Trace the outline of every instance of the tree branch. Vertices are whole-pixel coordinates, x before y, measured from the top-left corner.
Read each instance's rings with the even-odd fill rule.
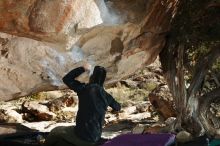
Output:
[[[211,91],[200,97],[199,98],[199,102],[202,107],[202,104],[206,104],[210,103],[215,100],[215,99],[219,97],[220,99],[220,87],[218,88],[217,88]]]
[[[220,8],[220,3],[218,2],[213,2],[209,3],[207,7],[206,8],[206,9],[215,7],[216,8]]]
[[[194,96],[201,87],[201,84],[204,79],[204,78],[208,71],[211,67],[215,60],[219,57],[220,53],[220,45],[216,46],[206,55],[206,56],[201,59],[200,60],[196,65],[193,77],[192,78],[192,82],[191,80],[190,87],[188,89],[188,95],[189,95],[188,97]]]
[[[218,78],[217,77],[215,73],[211,73],[211,75],[213,78],[213,79],[215,82],[218,88],[219,86],[220,88],[220,83]]]
[[[176,64],[177,52],[178,44],[174,42],[173,42],[171,38],[167,38],[166,44],[164,48],[160,54],[160,59],[162,67],[164,72],[164,76],[167,82],[170,89],[172,95],[173,95],[176,104],[178,102],[176,97],[178,93],[177,92],[177,88],[176,84],[175,79],[177,73]]]
[[[186,95],[187,97],[186,92],[186,90],[184,76],[184,57],[183,59],[184,55],[185,47],[183,44],[180,44],[178,48],[178,52],[177,65],[177,77],[176,75],[177,80],[175,81],[176,83],[177,88],[178,92],[177,92],[178,94],[176,98],[180,98],[177,100],[179,100],[176,106],[177,106],[182,110],[186,110],[184,109],[186,106],[187,100]]]
[[[216,99],[220,98],[220,88],[217,88],[212,91],[199,98],[199,110],[198,108],[199,112],[198,111],[200,120],[203,125],[203,126],[209,134],[214,135],[216,134],[216,130],[218,130],[214,127],[217,125],[218,127],[220,124],[220,120],[216,121],[216,118],[212,118],[212,116],[209,116],[208,111],[209,113],[210,104],[216,100]],[[213,125],[211,122],[210,124],[209,118],[211,118],[216,122],[218,122]]]

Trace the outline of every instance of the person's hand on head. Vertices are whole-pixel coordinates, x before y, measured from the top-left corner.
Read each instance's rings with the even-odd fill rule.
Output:
[[[85,70],[86,71],[90,71],[91,69],[91,65],[89,63],[85,63],[83,66],[83,67]]]

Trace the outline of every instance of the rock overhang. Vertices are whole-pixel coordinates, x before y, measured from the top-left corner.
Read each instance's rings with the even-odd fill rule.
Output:
[[[1,63],[0,68],[0,100],[9,100],[42,91],[61,89],[65,88],[62,82],[62,76],[70,70],[87,62],[93,65],[101,65],[107,68],[108,74],[106,84],[111,84],[134,73],[138,69],[153,62],[165,44],[165,37],[170,28],[172,17],[175,14],[177,1],[173,0],[169,1],[153,0],[110,0],[106,1],[102,0],[56,0],[52,1],[48,0],[35,0],[31,1],[25,0],[20,1],[14,0],[2,0],[0,3],[1,10],[0,17],[0,33],[0,49],[1,53],[0,60]],[[82,76],[80,80],[85,80],[85,76]]]

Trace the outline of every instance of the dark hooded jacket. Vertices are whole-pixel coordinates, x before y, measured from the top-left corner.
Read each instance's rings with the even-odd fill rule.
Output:
[[[85,71],[83,67],[81,67],[74,69],[68,73],[68,74],[63,77],[63,81],[68,87],[76,92],[78,96],[79,100],[78,110],[76,118],[76,122],[75,133],[77,136],[83,140],[90,142],[96,142],[101,138],[102,128],[107,108],[109,105],[114,111],[119,111],[121,108],[120,103],[116,102],[114,98],[104,90],[103,85],[106,76],[106,72],[104,68],[97,65],[94,69],[93,74],[90,78],[90,82],[88,84],[82,83],[74,79],[77,77]]]

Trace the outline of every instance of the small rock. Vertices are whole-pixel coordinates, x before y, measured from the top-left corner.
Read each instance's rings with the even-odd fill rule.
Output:
[[[10,110],[12,109],[5,110],[1,109],[0,112],[0,122],[3,123],[21,123],[23,122],[22,115],[15,111],[16,110]]]
[[[189,141],[192,140],[193,137],[192,136],[189,132],[185,131],[180,131],[176,136],[176,138],[177,142],[184,143]]]
[[[121,113],[119,113],[119,119],[126,119],[128,116],[129,115],[123,112]]]
[[[176,117],[168,117],[170,118],[166,119],[165,124],[167,125],[171,125],[176,119]]]
[[[135,106],[131,106],[133,107],[128,107],[123,109],[122,111],[123,111],[127,114],[129,115],[137,112],[137,107]]]
[[[151,113],[147,112],[143,112],[145,113],[139,113],[130,115],[126,118],[132,121],[138,121],[149,118],[150,116],[151,118]]]
[[[216,139],[220,139],[220,129],[219,129],[215,131],[217,132],[216,133],[215,137]]]
[[[135,78],[132,80],[137,81],[144,82],[146,80],[144,79],[146,78],[142,77],[139,76]]]
[[[6,114],[10,117],[11,121],[10,119],[9,122],[14,123],[22,123],[23,122],[22,115],[17,112],[14,110],[6,110],[5,114]]]
[[[50,101],[47,103],[46,104],[50,111],[54,112],[57,111],[62,110],[62,108],[69,107],[73,105],[76,105],[77,103],[74,99],[74,98],[67,95],[68,96],[62,96],[64,97],[57,98],[51,101]]]
[[[161,128],[163,128],[163,126],[161,125],[156,124],[158,125],[154,125],[151,127],[145,128],[143,133],[161,133]]]
[[[136,125],[132,130],[132,133],[135,134],[142,134],[143,133],[145,128],[144,125],[140,124]]]
[[[141,102],[143,103],[140,103],[136,105],[137,111],[141,113],[141,112],[145,112],[149,110],[150,103],[148,102],[149,103],[145,102]]]
[[[107,114],[105,119],[105,123],[108,124],[109,123],[117,120],[117,117],[116,116],[111,114]]]

